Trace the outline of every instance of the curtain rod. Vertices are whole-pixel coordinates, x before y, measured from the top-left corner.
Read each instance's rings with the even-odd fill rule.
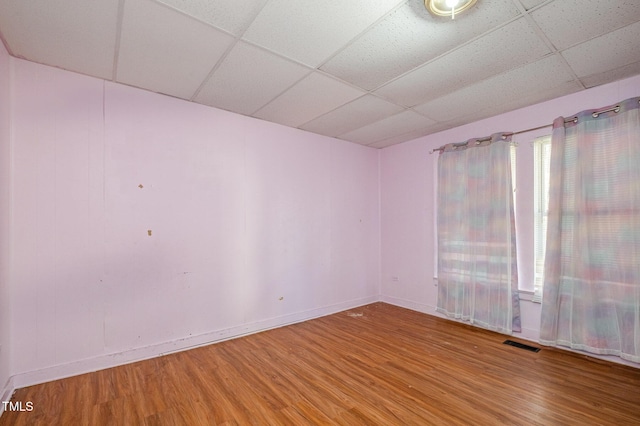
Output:
[[[592,113],[592,117],[597,118],[601,114],[608,112],[613,112],[618,113],[620,110],[620,104],[618,104],[610,107],[599,110],[597,110]],[[505,135],[515,135],[530,132],[535,130],[539,130],[548,127],[552,127],[553,123],[548,125],[545,125],[509,133],[505,133]],[[563,120],[566,124],[572,122],[577,123],[578,119],[577,115]],[[444,151],[445,145],[440,147],[432,150],[428,154],[432,154],[437,151],[440,152]],[[487,141],[491,139],[491,137],[487,137],[485,138],[475,139],[476,142],[482,142]],[[461,144],[459,146],[465,146],[469,142]],[[638,102],[640,103],[640,99]]]
[[[509,133],[504,134],[509,136],[514,135],[525,133],[549,127],[552,127],[553,124],[549,124],[536,127],[518,131]],[[573,122],[577,122],[578,118],[579,117],[575,116],[564,120],[565,123]],[[444,145],[440,147],[432,150],[428,154],[432,154],[435,152],[442,152],[445,146]],[[618,106],[609,109],[604,111],[598,111],[598,114],[609,111],[615,111],[620,110]],[[487,138],[474,139],[474,141],[480,142],[487,141],[491,139],[491,137],[485,137]]]

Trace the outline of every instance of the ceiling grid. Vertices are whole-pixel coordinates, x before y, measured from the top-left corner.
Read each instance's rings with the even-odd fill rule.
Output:
[[[164,94],[371,147],[381,148],[526,106],[640,73],[640,0],[478,0],[473,8],[453,19],[429,15],[422,0],[322,0],[234,0],[96,0],[89,3],[82,0],[5,0],[0,3],[0,37],[10,54],[20,58]]]

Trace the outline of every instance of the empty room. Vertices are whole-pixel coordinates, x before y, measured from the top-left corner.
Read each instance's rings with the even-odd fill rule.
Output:
[[[0,0],[0,425],[299,425],[312,424],[423,425],[640,424],[640,0]]]

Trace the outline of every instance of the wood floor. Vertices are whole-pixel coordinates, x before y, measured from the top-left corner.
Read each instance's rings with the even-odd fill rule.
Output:
[[[15,393],[13,401],[33,402],[32,412],[5,412],[0,419],[0,425],[92,425],[111,424],[134,425],[301,425],[312,424],[425,425],[455,424],[472,425],[560,425],[640,425],[640,369],[613,364],[562,351],[545,348],[537,354],[503,344],[505,336],[382,303],[377,303],[360,308],[258,334],[145,361],[21,389]]]

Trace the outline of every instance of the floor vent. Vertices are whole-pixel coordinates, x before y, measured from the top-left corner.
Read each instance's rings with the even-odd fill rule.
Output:
[[[512,346],[530,351],[535,352],[539,352],[540,348],[535,347],[524,344],[510,340],[506,340],[502,343]]]

